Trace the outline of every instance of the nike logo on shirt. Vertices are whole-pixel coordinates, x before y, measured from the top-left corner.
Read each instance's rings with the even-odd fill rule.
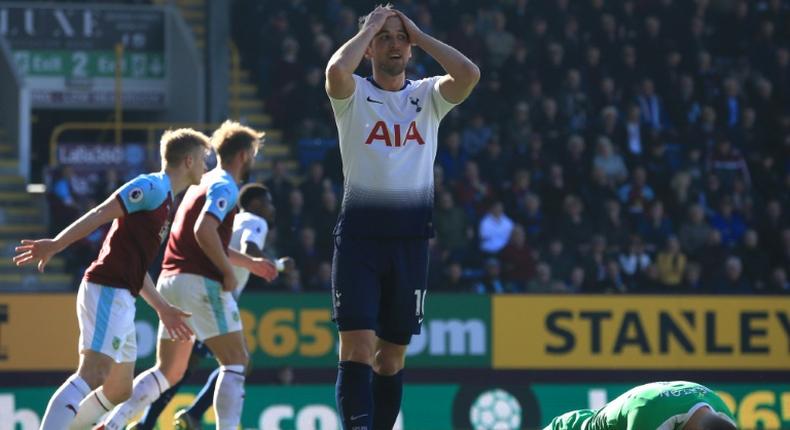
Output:
[[[366,100],[372,103],[383,104],[383,102],[376,100],[372,99],[369,95]]]

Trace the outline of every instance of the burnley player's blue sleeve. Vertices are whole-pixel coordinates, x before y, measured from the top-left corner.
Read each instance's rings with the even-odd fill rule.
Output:
[[[119,188],[116,194],[122,205],[124,211],[127,215],[135,212],[153,210],[161,206],[167,197],[167,191],[161,182],[147,175],[140,175],[125,184]]]
[[[238,190],[231,184],[219,182],[210,186],[207,192],[205,204],[202,211],[209,213],[217,218],[219,222],[222,222],[228,214],[234,209],[238,195]]]

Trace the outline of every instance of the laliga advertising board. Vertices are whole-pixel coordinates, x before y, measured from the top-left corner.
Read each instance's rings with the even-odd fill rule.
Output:
[[[395,427],[398,430],[447,430],[460,429],[493,430],[540,429],[554,417],[570,409],[599,407],[630,388],[632,384],[552,384],[545,383],[521,386],[467,386],[451,384],[428,384],[406,385],[403,406]],[[272,430],[341,430],[334,406],[334,385],[320,385],[268,386],[253,385],[247,387],[245,406],[242,419],[243,428],[254,428]],[[790,425],[790,384],[710,384],[735,413],[740,428],[771,430],[787,429]],[[43,388],[23,388],[15,390],[0,390],[0,430],[37,430],[50,393],[56,386]],[[170,418],[176,410],[191,403],[198,386],[190,386],[175,398],[161,416]],[[159,430],[173,430],[172,423],[165,419],[160,419]],[[214,415],[210,411],[203,421],[206,426],[214,425]]]

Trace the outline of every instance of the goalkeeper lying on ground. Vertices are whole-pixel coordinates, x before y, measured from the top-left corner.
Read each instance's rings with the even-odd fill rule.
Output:
[[[682,381],[650,383],[633,388],[615,399],[599,410],[584,409],[569,412],[555,418],[544,430],[737,430],[734,417],[718,395],[706,387],[695,383]]]

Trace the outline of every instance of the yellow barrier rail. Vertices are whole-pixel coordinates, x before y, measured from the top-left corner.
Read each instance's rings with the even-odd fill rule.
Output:
[[[55,127],[52,132],[49,140],[50,162],[51,167],[57,166],[57,148],[58,140],[63,133],[70,131],[144,131],[147,133],[146,142],[149,151],[153,150],[154,146],[159,140],[157,133],[168,129],[191,128],[198,130],[209,131],[216,128],[220,125],[216,123],[182,123],[160,122],[131,122],[120,124],[120,125],[115,122],[66,122]]]

